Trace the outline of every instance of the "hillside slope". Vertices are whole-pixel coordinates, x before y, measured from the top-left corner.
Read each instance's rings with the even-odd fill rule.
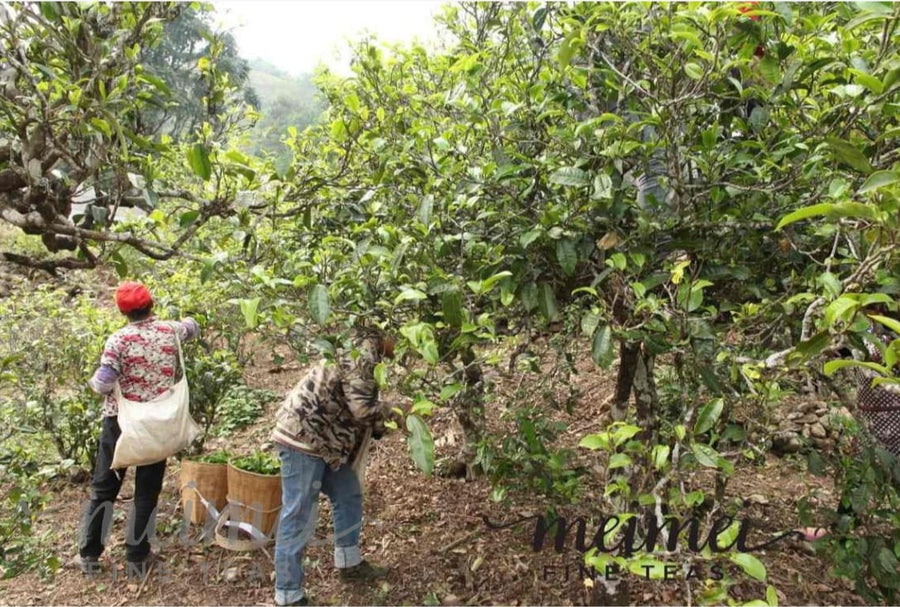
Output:
[[[310,74],[293,76],[261,60],[250,61],[251,67],[249,82],[259,98],[261,118],[250,134],[247,151],[254,154],[270,153],[276,156],[283,163],[290,154],[282,142],[290,125],[301,130],[317,121],[324,108]]]

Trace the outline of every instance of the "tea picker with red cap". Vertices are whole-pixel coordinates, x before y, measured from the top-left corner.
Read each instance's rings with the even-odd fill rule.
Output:
[[[83,520],[77,563],[85,574],[100,572],[99,558],[103,551],[113,521],[113,504],[121,488],[126,469],[112,469],[116,445],[122,431],[118,422],[120,398],[141,405],[154,406],[161,396],[176,384],[176,377],[184,373],[180,359],[180,342],[194,338],[200,333],[198,323],[190,318],[175,322],[158,320],[153,313],[153,299],[147,287],[137,282],[125,282],[118,287],[115,296],[117,307],[128,319],[128,324],[109,337],[102,353],[99,367],[88,383],[94,391],[105,396],[102,414],[102,427],[92,484],[91,499]],[[155,534],[155,513],[167,462],[164,457],[162,461],[136,466],[133,504],[127,525],[125,546],[128,571],[145,573],[152,561],[149,538]]]

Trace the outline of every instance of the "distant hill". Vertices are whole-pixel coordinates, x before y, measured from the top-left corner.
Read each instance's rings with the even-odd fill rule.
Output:
[[[260,112],[262,116],[250,136],[249,151],[256,154],[270,153],[276,156],[284,163],[288,160],[288,149],[280,142],[291,125],[301,131],[319,118],[324,108],[310,74],[293,76],[261,59],[250,60],[249,84],[254,90],[260,102]]]
[[[316,105],[316,95],[317,91],[311,80],[311,75],[293,76],[269,63],[261,59],[256,59],[249,62],[250,66],[249,82],[257,94],[262,104],[263,110],[271,106],[280,96],[292,100],[300,106],[309,106]]]

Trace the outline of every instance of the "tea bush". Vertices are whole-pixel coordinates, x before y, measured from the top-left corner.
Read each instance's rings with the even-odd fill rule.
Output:
[[[47,474],[35,474],[28,464],[30,460],[27,455],[11,450],[5,450],[5,456],[0,464],[0,476],[3,480],[0,484],[0,580],[14,577],[20,573],[37,568],[43,576],[51,574],[59,568],[61,561],[52,553],[52,546],[33,537],[33,526],[38,515],[49,500],[49,495],[40,485],[48,479]],[[26,462],[26,466],[19,466],[18,462]]]
[[[206,437],[217,420],[219,405],[231,389],[241,381],[241,370],[235,356],[229,351],[222,349],[213,349],[207,344],[201,343],[185,348],[185,363],[190,391],[190,409],[192,417],[201,425],[205,432],[195,445],[197,449],[201,449]]]
[[[217,410],[217,420],[212,429],[212,433],[217,436],[227,436],[238,430],[246,427],[253,423],[263,412],[268,404],[277,400],[281,397],[276,393],[268,390],[251,388],[245,385],[234,385],[225,395],[218,405]]]
[[[808,496],[800,502],[801,519],[805,525],[821,526],[832,522],[831,533],[815,543],[816,551],[827,555],[833,566],[832,573],[853,581],[857,593],[871,603],[887,600],[889,605],[897,602],[900,579],[897,575],[900,564],[900,467],[900,460],[864,434],[855,421],[846,420],[847,431],[855,438],[855,446],[836,456],[834,463],[835,483],[838,502],[829,505],[825,512],[813,513]],[[810,472],[820,475],[830,474],[825,461],[811,453],[809,460]],[[836,507],[841,504],[851,512],[839,512]],[[824,515],[827,519],[815,518]]]
[[[544,411],[537,407],[521,407],[508,414],[515,419],[515,429],[504,437],[488,436],[479,448],[478,462],[491,479],[495,489],[494,494],[498,497],[504,495],[508,489],[533,492],[568,503],[577,502],[581,488],[579,478],[586,472],[583,468],[573,465],[574,451],[554,445],[567,424],[549,420]]]
[[[59,460],[72,460],[82,465],[92,466],[99,428],[101,398],[92,392],[87,382],[99,362],[102,349],[108,336],[124,323],[119,314],[99,305],[88,295],[71,293],[49,285],[43,285],[27,293],[21,292],[0,301],[0,317],[5,318],[4,335],[0,335],[0,358],[9,359],[7,378],[0,390],[11,427],[17,428],[21,434],[20,438],[55,449]]]

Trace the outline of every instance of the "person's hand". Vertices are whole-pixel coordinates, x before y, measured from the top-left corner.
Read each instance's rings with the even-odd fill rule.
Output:
[[[393,338],[389,336],[382,336],[380,342],[380,353],[382,358],[393,359],[394,355],[395,342]]]
[[[403,405],[394,403],[389,407],[389,420],[399,427],[399,426],[404,425],[406,416],[409,415],[409,406],[404,407]]]
[[[373,427],[372,432],[372,436],[374,440],[379,440],[383,437],[387,430],[383,422],[377,421]]]
[[[372,427],[372,437],[376,440],[380,440],[387,431],[388,427],[387,426],[388,419],[387,412],[389,411],[384,405],[376,417]]]
[[[405,411],[400,407],[388,404],[385,404],[373,427],[373,438],[379,440],[389,430],[397,429],[403,423],[405,415]]]

